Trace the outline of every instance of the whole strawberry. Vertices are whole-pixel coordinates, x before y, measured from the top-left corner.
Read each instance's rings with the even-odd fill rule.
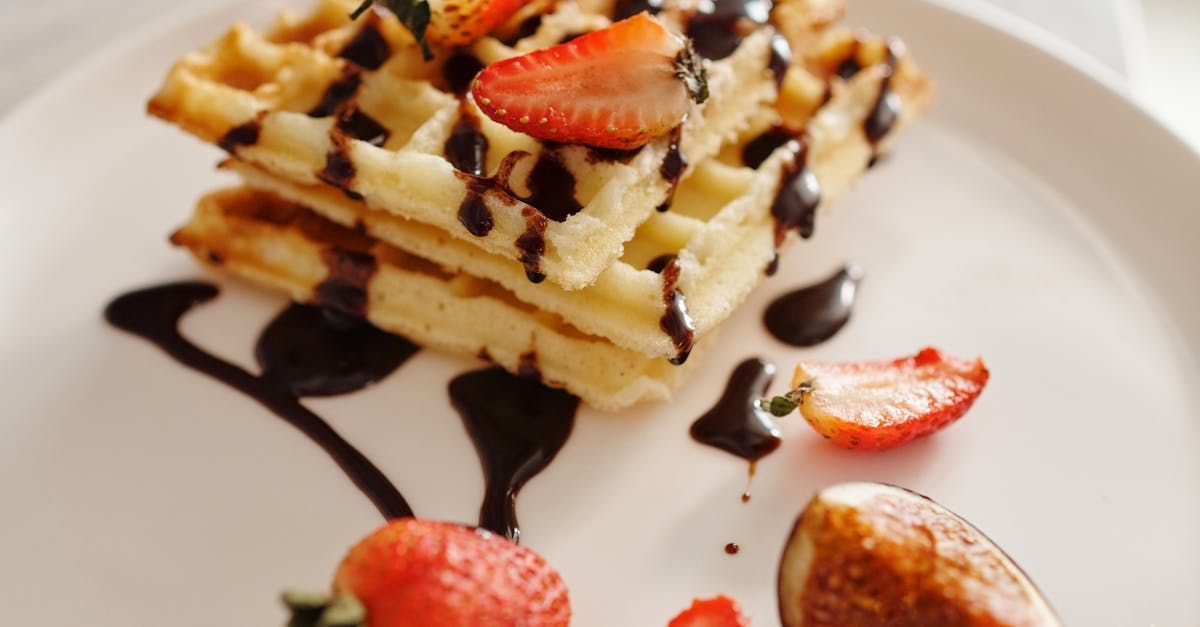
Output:
[[[674,33],[644,12],[561,44],[494,63],[479,73],[471,89],[474,100],[489,117],[513,130],[545,140],[615,149],[634,149],[680,124],[693,102],[703,102],[707,97],[706,72],[687,39]]]
[[[570,622],[570,605],[564,581],[537,553],[490,532],[453,523],[406,518],[393,521],[360,541],[345,556],[335,575],[332,598],[320,599],[293,594],[284,595],[294,614],[290,627],[409,627],[426,626],[449,627],[564,627]]]

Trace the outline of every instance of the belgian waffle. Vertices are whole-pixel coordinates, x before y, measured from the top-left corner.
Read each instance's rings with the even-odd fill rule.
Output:
[[[266,192],[237,188],[211,193],[200,200],[191,221],[172,236],[172,241],[193,251],[200,260],[259,285],[280,291],[297,301],[317,304],[367,319],[377,326],[430,347],[479,356],[523,375],[538,376],[549,385],[565,388],[593,407],[614,411],[642,401],[666,398],[687,374],[690,364],[681,367],[616,346],[606,340],[579,331],[555,315],[533,309],[493,282],[450,271],[369,237],[337,225],[301,207]]]
[[[230,152],[224,167],[239,174],[247,186],[213,193],[200,201],[192,220],[171,238],[202,260],[303,301],[335,308],[432,347],[485,357],[516,373],[536,374],[599,408],[614,409],[668,396],[695,362],[680,365],[774,267],[782,247],[791,239],[812,235],[817,207],[826,207],[871,166],[894,132],[920,115],[929,101],[930,84],[897,42],[836,25],[843,9],[837,0],[787,0],[776,5],[772,26],[752,25],[707,63],[713,97],[694,108],[674,131],[634,151],[621,152],[538,141],[490,121],[462,91],[480,66],[608,25],[632,0],[562,0],[551,8],[536,0],[494,33],[461,50],[439,50],[435,62],[424,62],[411,35],[386,11],[372,11],[356,22],[348,18],[351,0],[322,0],[310,14],[284,13],[265,34],[239,24],[209,47],[179,60],[149,110]],[[659,19],[681,31],[695,28],[698,12],[690,0],[679,0],[660,9]],[[534,231],[545,247],[534,257],[521,243]],[[474,218],[487,214],[487,230]]]
[[[712,154],[744,128],[751,113],[776,99],[776,81],[771,69],[773,30],[764,27],[747,36],[730,56],[708,64],[710,98],[702,105],[695,105],[677,131],[630,153],[540,142],[489,120],[468,98],[459,97],[478,67],[609,24],[608,17],[562,1],[531,35],[507,44],[492,36],[476,41],[468,51],[442,51],[432,63],[423,62],[414,41],[390,12],[372,11],[357,21],[348,20],[351,0],[324,0],[311,15],[285,17],[265,35],[240,24],[210,46],[181,58],[149,105],[149,111],[283,179],[306,185],[327,184],[382,211],[437,227],[490,253],[522,261],[531,280],[546,278],[569,290],[590,285],[619,255],[637,227],[668,201],[676,178]],[[665,172],[664,160],[684,156],[683,172]],[[486,221],[471,218],[486,211]],[[527,245],[533,235],[540,246]]]
[[[679,184],[673,211],[654,214],[625,246],[623,256],[604,270],[592,285],[572,292],[551,284],[529,284],[521,264],[483,251],[434,227],[371,208],[323,185],[300,185],[245,162],[230,159],[225,166],[239,173],[247,184],[306,206],[322,216],[455,271],[464,272],[500,284],[524,302],[567,319],[573,326],[639,353],[677,358],[681,348],[679,339],[664,332],[663,321],[673,303],[669,290],[678,290],[694,323],[694,335],[701,338],[731,314],[775,262],[780,224],[771,208],[781,200],[781,179],[800,169],[812,173],[822,206],[827,206],[865,170],[875,151],[863,129],[879,91],[879,82],[886,68],[877,64],[857,73],[808,121],[805,133],[789,146],[781,135],[774,151],[756,147],[773,135],[768,119],[755,120],[738,139],[726,145],[719,156],[700,162]],[[922,83],[910,83],[896,86],[905,102],[923,104]],[[919,113],[920,106],[905,107],[896,125],[904,125]],[[676,264],[678,275],[669,281],[659,275],[669,262]]]

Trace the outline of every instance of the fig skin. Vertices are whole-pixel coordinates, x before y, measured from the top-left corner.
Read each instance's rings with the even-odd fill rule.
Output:
[[[920,626],[925,627],[1061,627],[1061,622],[1029,577],[993,542],[960,517],[922,495],[895,486],[873,483],[846,483],[827,488],[815,495],[798,517],[781,557],[778,584],[780,618],[784,627]]]

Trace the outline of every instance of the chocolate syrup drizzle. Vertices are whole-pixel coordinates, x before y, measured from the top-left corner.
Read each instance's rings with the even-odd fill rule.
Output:
[[[677,286],[681,268],[677,257],[672,256],[659,272],[662,276],[662,296],[665,309],[660,321],[660,327],[670,338],[676,349],[676,355],[668,360],[675,365],[681,365],[687,361],[694,344],[694,323],[687,310],[685,297]]]
[[[881,83],[878,96],[863,124],[864,131],[869,141],[873,144],[878,144],[894,127],[901,113],[902,100],[892,87],[892,83],[899,61],[903,54],[898,40],[893,39],[888,41],[887,54],[885,64],[887,71]]]
[[[524,266],[528,280],[535,284],[544,281],[545,277],[540,268],[540,261],[545,252],[545,242],[544,235],[548,225],[547,217],[534,207],[527,207],[522,209],[522,214],[526,222],[526,229],[515,242],[515,246],[520,252],[519,260]]]
[[[549,219],[558,222],[564,222],[571,216],[582,210],[582,206],[575,197],[576,187],[576,179],[569,169],[567,169],[553,150],[544,150],[538,157],[529,175],[526,183],[530,191],[530,195],[522,200],[536,208]]]
[[[377,269],[377,260],[371,254],[338,249],[326,249],[320,254],[329,271],[328,278],[314,288],[313,297],[315,303],[350,316],[365,318],[368,304],[367,284]]]
[[[520,533],[514,501],[524,484],[550,464],[572,432],[579,399],[565,391],[549,388],[532,378],[515,376],[500,368],[494,367],[462,374],[450,382],[448,389],[452,404],[461,416],[483,464],[486,488],[478,525],[519,542]]]
[[[747,167],[758,169],[775,150],[793,140],[797,139],[797,134],[779,124],[775,124],[758,136],[747,142],[742,151],[742,161]]]
[[[772,6],[771,0],[715,0],[710,4],[704,3],[701,11],[692,17],[687,26],[686,33],[692,40],[695,49],[702,57],[713,60],[719,60],[727,57],[735,51],[743,38],[760,26],[767,23]]]
[[[614,22],[626,19],[644,11],[648,12],[651,15],[656,15],[662,10],[663,4],[663,0],[617,0],[614,5],[612,19]]]
[[[785,168],[781,174],[778,191],[772,205],[772,213],[776,220],[776,246],[781,245],[788,230],[795,228],[802,238],[806,239],[812,236],[815,226],[815,214],[821,199],[821,188],[817,178],[807,165],[808,144],[805,137],[797,138],[794,148],[795,156],[793,162]]]
[[[388,375],[416,352],[417,347],[404,339],[375,329],[366,323],[336,315],[327,315],[316,308],[293,304],[282,312],[261,334],[256,353],[264,374],[257,376],[208,352],[184,337],[178,329],[180,319],[192,308],[216,297],[219,289],[208,283],[182,282],[134,291],[115,298],[105,309],[105,318],[114,326],[152,342],[183,365],[218,380],[248,396],[308,436],[328,454],[387,519],[413,516],[411,508],[393,484],[362,454],[317,415],[300,403],[299,396],[331,395],[355,391]]]
[[[364,24],[355,37],[346,44],[339,54],[340,57],[368,70],[376,70],[384,64],[391,55],[390,46],[378,29],[375,23],[376,18],[373,14]]]
[[[238,148],[244,146],[248,146],[256,144],[260,138],[262,127],[262,123],[260,118],[255,119],[234,127],[227,132],[217,143],[220,148],[231,154],[236,154]]]
[[[455,51],[446,61],[442,68],[442,75],[451,91],[456,94],[463,95],[468,91],[472,82],[478,73],[484,69],[484,63],[468,51],[459,49]]]
[[[665,212],[670,208],[681,177],[688,164],[688,160],[683,154],[680,148],[682,133],[682,124],[677,126],[671,131],[668,149],[660,168],[660,175],[668,184],[668,189],[665,201],[656,208],[660,212]]]
[[[712,408],[692,424],[690,431],[692,438],[701,443],[721,449],[753,463],[777,449],[782,442],[781,435],[769,413],[758,407],[758,400],[764,396],[775,375],[775,366],[758,358],[750,358],[739,364],[731,375],[724,393]]]
[[[775,299],[765,310],[764,323],[769,332],[778,340],[793,346],[805,347],[818,344],[832,338],[850,319],[863,273],[856,265],[846,265],[824,281],[789,292]]]

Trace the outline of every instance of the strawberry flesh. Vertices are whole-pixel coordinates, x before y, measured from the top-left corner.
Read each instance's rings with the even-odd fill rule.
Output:
[[[935,348],[925,348],[915,355],[889,361],[838,363],[802,362],[796,369],[794,385],[810,381],[812,390],[803,393],[799,407],[804,418],[815,430],[835,444],[845,448],[867,450],[884,450],[894,448],[941,429],[961,417],[971,406],[982,391],[989,377],[989,372],[981,359],[965,360],[945,355]]]
[[[489,117],[513,130],[545,140],[621,150],[636,148],[676,127],[683,119],[693,99],[701,102],[706,96],[703,67],[685,39],[668,31],[662,24],[644,12],[600,30],[589,33],[565,43],[494,63],[478,75],[471,89],[474,100]]]
[[[667,627],[749,627],[749,620],[742,614],[741,609],[737,602],[725,596],[719,596],[704,600],[694,600],[692,605],[670,621]]]
[[[426,37],[433,44],[443,46],[466,46],[488,33],[509,18],[531,0],[431,0],[432,13]]]

